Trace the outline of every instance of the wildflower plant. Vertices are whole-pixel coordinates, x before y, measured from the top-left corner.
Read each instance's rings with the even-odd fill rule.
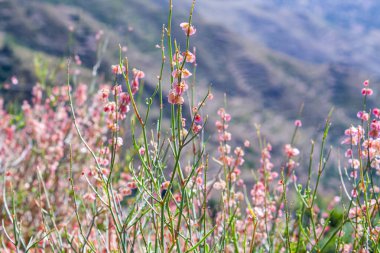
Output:
[[[347,180],[340,169],[343,194],[334,197],[327,207],[322,207],[317,190],[333,149],[326,147],[330,127],[331,112],[327,117],[320,142],[311,141],[306,181],[298,180],[301,168],[299,158],[301,151],[297,148],[296,135],[302,125],[301,119],[296,119],[289,143],[283,146],[281,163],[274,163],[272,145],[262,136],[259,125],[256,129],[259,150],[257,166],[250,168],[245,162],[247,155],[253,152],[249,139],[236,146],[229,128],[234,116],[228,113],[228,108],[220,108],[216,113],[218,118],[213,125],[216,146],[207,142],[212,138],[204,129],[209,120],[205,108],[214,98],[210,91],[200,97],[196,88],[196,50],[191,48],[191,38],[197,31],[192,21],[195,1],[192,5],[188,20],[178,25],[186,40],[182,46],[172,36],[172,0],[170,0],[168,22],[163,28],[159,48],[161,52],[161,67],[153,93],[149,95],[143,92],[145,72],[132,67],[127,57],[122,57],[125,50],[120,46],[120,60],[109,68],[114,80],[109,84],[101,84],[97,92],[92,92],[93,87],[78,82],[76,67],[81,64],[78,55],[67,65],[67,85],[50,87],[36,84],[31,101],[22,103],[20,114],[9,113],[0,99],[0,164],[2,196],[0,200],[2,207],[0,242],[3,252],[331,252],[379,252],[378,195],[379,189],[374,178],[380,171],[379,153],[380,109],[368,110],[366,100],[373,92],[366,80],[362,91],[364,108],[357,114],[361,124],[347,128],[342,144],[349,146],[344,154],[348,159],[344,170]],[[99,63],[100,58],[93,69],[96,74]],[[252,172],[248,178],[242,174],[247,171]],[[99,45],[100,55],[104,53],[103,47]]]

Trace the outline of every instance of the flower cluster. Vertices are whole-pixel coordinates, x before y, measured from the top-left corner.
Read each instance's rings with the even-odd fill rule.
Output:
[[[109,86],[103,86],[99,92],[99,96],[103,102],[103,111],[108,114],[107,122],[108,128],[114,131],[118,130],[117,124],[117,120],[121,120],[125,119],[127,114],[130,110],[130,105],[131,101],[130,94],[124,91],[123,90],[121,85],[115,85],[112,89],[112,93],[113,97],[110,99],[111,90]],[[141,70],[133,69],[133,80],[131,83],[131,89],[132,95],[135,95],[138,90],[139,90],[140,80],[146,76]],[[117,67],[120,65],[112,65]]]
[[[192,128],[192,130],[194,134],[198,134],[202,129],[202,118],[199,111],[198,112],[198,107],[194,107],[192,111],[193,111],[194,115],[194,122]]]
[[[184,31],[187,36],[190,36],[195,34],[196,33],[196,29],[194,28],[195,27],[186,22],[184,22],[180,24],[181,29]]]
[[[358,112],[356,116],[360,119],[361,124],[357,126],[352,126],[344,131],[345,137],[341,143],[349,146],[345,152],[345,156],[348,160],[348,164],[350,169],[349,177],[353,178],[350,194],[346,190],[346,193],[353,203],[348,212],[348,218],[355,228],[352,237],[355,241],[358,240],[367,234],[371,234],[367,241],[367,246],[369,241],[378,243],[380,227],[376,225],[368,224],[367,219],[371,219],[377,215],[379,207],[378,201],[376,196],[380,191],[378,186],[373,185],[371,176],[370,182],[363,179],[368,177],[367,173],[371,174],[374,169],[380,175],[380,120],[379,122],[380,111],[377,107],[370,110],[363,110]],[[366,98],[373,94],[373,90],[369,88],[369,80],[363,82],[364,87],[361,92],[364,97],[364,109],[366,109]],[[354,244],[347,243],[341,245],[342,252],[353,252]],[[364,247],[358,252],[371,252]],[[364,197],[364,204],[361,197]],[[345,233],[342,231],[341,236]],[[365,129],[369,130],[366,133]],[[344,184],[345,190],[347,188]]]
[[[187,50],[187,51],[182,53],[178,52],[175,53],[172,58],[173,59],[172,66],[175,68],[172,73],[172,77],[175,79],[171,86],[171,90],[169,91],[168,100],[169,103],[172,104],[182,105],[184,102],[183,94],[188,90],[188,85],[185,79],[189,78],[192,74],[188,69],[184,68],[185,62],[195,64],[195,54]],[[195,34],[195,28],[194,28],[186,23],[182,23],[180,27],[185,27],[191,31],[189,35]]]
[[[15,213],[22,222],[23,228],[27,228],[24,235],[27,238],[40,235],[49,229],[45,215],[41,215],[41,208],[60,218],[54,221],[58,229],[69,227],[71,236],[78,233],[78,228],[75,223],[67,214],[75,213],[67,192],[70,187],[68,177],[69,161],[76,176],[85,168],[90,168],[92,163],[86,154],[83,144],[78,137],[74,128],[70,109],[67,105],[69,101],[69,86],[53,86],[48,93],[39,84],[33,87],[31,102],[24,101],[19,115],[10,114],[4,110],[2,100],[0,100],[0,166],[1,172],[6,172],[6,183],[7,187],[5,191],[9,197],[13,187],[17,187],[17,204]],[[102,142],[103,137],[107,129],[104,125],[102,119],[101,102],[98,98],[88,100],[87,84],[80,83],[73,92],[73,96],[76,107],[77,123],[88,145],[95,146]],[[82,190],[87,189],[87,183],[81,181],[76,177],[76,188]],[[9,229],[9,220],[5,220],[5,229]],[[87,200],[91,195],[86,195],[83,190],[83,195]],[[9,198],[4,198],[1,203],[6,201],[11,202]],[[41,192],[42,182],[45,190]],[[50,208],[60,207],[54,210]]]
[[[345,152],[345,156],[350,159],[348,161],[350,167],[354,170],[350,173],[351,177],[356,178],[358,174],[357,170],[366,163],[367,160],[371,168],[375,168],[378,173],[380,173],[380,161],[378,158],[380,155],[380,133],[379,108],[374,108],[370,111],[365,110],[357,112],[357,117],[361,120],[362,124],[357,126],[352,126],[344,131],[345,137],[342,143],[350,146]],[[369,81],[367,79],[363,84],[368,91]],[[371,119],[371,112],[372,110],[373,119]],[[365,130],[367,128],[369,130],[367,134]]]
[[[173,87],[169,92],[168,98],[168,102],[171,104],[175,104],[182,105],[184,102],[183,94],[188,88],[188,86],[185,80],[181,80],[180,82],[176,81],[175,80],[172,86]]]
[[[258,181],[252,188],[250,192],[252,203],[252,208],[247,208],[247,218],[251,217],[253,224],[253,221],[257,222],[257,230],[255,239],[255,243],[259,245],[263,245],[267,239],[267,232],[273,225],[276,219],[282,216],[282,211],[277,209],[276,203],[275,199],[270,197],[270,190],[269,185],[273,185],[274,180],[278,179],[278,173],[273,171],[274,166],[271,160],[271,155],[272,147],[269,143],[267,146],[263,148],[261,152],[260,167],[258,170],[260,174],[260,177]],[[283,184],[279,183],[277,188],[273,190],[278,190],[278,193],[282,193],[282,185]]]
[[[288,171],[288,176],[293,170],[293,169],[299,165],[294,159],[295,157],[299,155],[300,151],[296,148],[292,147],[290,144],[286,144],[284,147],[284,152],[288,160],[287,159],[286,167]]]

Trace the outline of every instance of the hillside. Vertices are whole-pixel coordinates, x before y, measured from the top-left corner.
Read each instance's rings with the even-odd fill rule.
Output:
[[[301,0],[279,1],[257,1],[253,3],[249,0],[225,1],[221,5],[216,1],[212,0],[199,3],[199,9],[204,14],[208,13],[212,15],[202,15],[214,22],[221,22],[231,30],[248,38],[262,43],[272,49],[305,61],[318,63],[335,62],[345,63],[362,68],[376,71],[379,65],[375,52],[379,49],[379,37],[380,19],[377,14],[380,8],[378,1],[369,0],[364,2],[339,0],[335,1],[305,1]],[[222,15],[228,11],[229,15]]]

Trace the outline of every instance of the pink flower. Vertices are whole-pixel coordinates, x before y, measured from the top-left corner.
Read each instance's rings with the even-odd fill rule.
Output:
[[[125,72],[125,68],[123,65],[121,69],[120,66],[121,65],[112,65],[111,68],[113,73],[116,74],[123,74],[121,73]]]
[[[351,192],[351,196],[355,198],[359,195],[357,195],[357,190],[355,189],[354,188]]]
[[[129,188],[128,187],[121,189],[120,192],[122,196],[130,196],[132,194],[132,190]]]
[[[219,153],[225,154],[223,153],[229,154],[231,152],[231,148],[230,145],[227,144],[223,146],[219,146],[218,149]]]
[[[370,127],[373,131],[374,130],[380,131],[380,121],[374,120],[373,120],[370,125]]]
[[[186,82],[185,81],[181,81],[178,85],[178,81],[176,81],[173,83],[173,87],[178,95],[182,95],[184,92],[188,90],[188,86]]]
[[[145,148],[143,147],[142,146],[139,150],[139,153],[142,157],[145,153]]]
[[[180,70],[175,69],[172,74],[172,75],[174,78],[178,78],[180,74],[182,79],[183,77],[184,79],[189,77],[193,74],[188,70],[186,69],[182,69],[182,71]]]
[[[372,114],[373,113],[375,117],[379,118],[380,114],[380,109],[379,108],[375,108],[372,110]]]
[[[290,158],[289,162],[286,163],[286,165],[290,172],[291,171],[296,167],[300,165],[293,160],[291,159]]]
[[[226,113],[224,108],[219,108],[221,109],[218,109],[217,113],[221,118],[222,119],[226,122],[229,122],[231,119],[231,115],[227,113]]]
[[[174,199],[178,202],[180,202],[182,199],[181,195],[179,193],[175,193],[177,194],[173,195]]]
[[[117,137],[115,140],[115,143],[117,147],[121,147],[123,144],[123,139],[121,137]]]
[[[360,163],[359,160],[355,159],[349,159],[348,162],[352,167],[352,168],[357,169],[360,167]]]
[[[352,157],[353,151],[352,153],[352,149],[347,149],[345,153],[345,157],[348,158]]]
[[[290,144],[286,144],[284,148],[285,153],[289,158],[299,155],[300,152],[299,151],[297,148],[292,148]]]
[[[180,95],[175,92],[176,91],[171,90],[169,93],[168,98],[168,102],[171,104],[177,104],[182,105],[184,102],[184,98]]]
[[[186,62],[193,63],[194,63],[196,58],[194,54],[189,51],[185,52],[182,54],[185,56]]]
[[[87,85],[82,83],[81,82],[75,92],[75,97],[78,106],[81,106],[86,102],[87,98]]]
[[[235,155],[239,157],[245,156],[243,155],[245,154],[243,149],[240,147],[236,147],[234,151]]]
[[[197,123],[200,123],[202,120],[201,116],[198,114],[197,113],[194,117],[194,121]]]
[[[120,85],[115,85],[112,89],[112,91],[114,95],[118,95],[119,96],[122,92],[122,86]]]
[[[137,183],[135,181],[131,181],[127,183],[127,187],[131,189],[136,189],[137,187]]]
[[[373,94],[373,90],[369,88],[363,88],[361,92],[361,94],[365,96],[369,96]]]
[[[231,139],[231,133],[227,132],[226,132],[219,134],[219,138],[218,136],[219,141],[230,141]]]
[[[133,95],[136,94],[136,93],[139,89],[139,79],[136,77],[135,77],[132,82],[131,84],[132,88],[132,93]]]
[[[12,76],[11,78],[11,82],[13,85],[17,85],[19,82],[16,76]]]
[[[371,131],[370,129],[369,135],[374,138],[377,138],[379,136],[380,130],[380,121],[374,120],[373,120],[370,125]]]
[[[231,182],[235,182],[236,180],[236,175],[233,171],[232,174],[231,172],[227,178],[231,180]]]
[[[222,130],[226,129],[222,122],[221,121],[217,121],[216,120],[215,125],[218,131],[222,131]]]
[[[105,166],[105,167],[109,165],[109,160],[106,158],[98,158],[98,161],[100,165]]]
[[[184,58],[181,54],[178,54],[176,52],[173,56],[173,60],[172,65],[174,66],[178,63],[176,62],[181,63],[182,63],[182,62]]]
[[[122,113],[118,116],[122,116],[120,117],[125,118],[126,114],[130,111],[130,109],[129,105],[123,104],[121,104],[120,107],[120,113]]]
[[[111,113],[115,111],[116,107],[116,106],[115,102],[108,102],[104,107],[104,112],[111,112]]]
[[[250,142],[247,140],[244,141],[244,145],[246,148],[250,147]]]
[[[180,26],[187,36],[190,36],[195,34],[196,32],[196,28],[195,30],[194,26],[190,25],[188,24],[190,23],[184,22],[180,24]]]
[[[202,130],[202,126],[200,125],[194,125],[192,129],[195,134],[197,134]]]
[[[102,90],[101,88],[100,94],[101,92],[101,97],[103,101],[106,101],[108,98],[110,91],[108,88],[103,88]]]
[[[128,94],[124,92],[123,91],[120,95],[120,103],[123,104],[128,105],[130,102],[130,98],[129,94]]]
[[[341,143],[344,144],[358,145],[358,143],[363,137],[365,133],[364,129],[359,125],[358,128],[352,126],[348,129],[345,130],[345,135],[348,136],[348,137],[344,139]],[[373,121],[371,124],[371,128],[373,123]]]
[[[110,151],[108,147],[104,147],[106,148],[102,148],[100,151],[101,156],[102,155],[106,155],[109,154]]]
[[[203,179],[201,177],[197,177],[196,180],[196,184],[199,186],[201,186],[203,182]]]
[[[302,125],[302,121],[300,120],[295,120],[294,125],[297,127],[301,127]]]
[[[363,83],[364,86],[368,86],[369,84],[369,80],[365,80]]]
[[[226,187],[226,183],[222,180],[220,182],[216,182],[213,184],[213,188],[216,190],[221,190],[225,188]]]
[[[141,79],[145,77],[145,73],[142,71],[134,68],[132,71],[135,78]]]
[[[231,115],[227,113],[226,112],[223,118],[225,122],[227,122],[231,121]]]
[[[244,180],[243,179],[239,179],[237,183],[237,186],[241,187],[244,186]]]
[[[357,114],[357,117],[362,120],[364,121],[368,121],[369,117],[369,114],[367,112],[363,111],[359,111]]]

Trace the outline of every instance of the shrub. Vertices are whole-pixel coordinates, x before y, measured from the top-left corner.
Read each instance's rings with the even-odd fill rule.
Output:
[[[112,84],[101,86],[95,95],[90,92],[87,85],[75,82],[76,78],[68,78],[66,86],[46,87],[37,84],[33,89],[33,97],[30,102],[24,102],[18,114],[8,112],[0,101],[0,170],[3,175],[2,188],[2,232],[0,238],[4,252],[235,252],[371,252],[379,250],[378,188],[374,178],[379,170],[379,109],[368,110],[365,99],[373,93],[367,80],[362,91],[364,109],[358,113],[361,125],[347,129],[343,143],[349,146],[344,155],[348,158],[347,181],[341,173],[343,195],[333,197],[325,207],[318,196],[318,187],[332,150],[325,147],[330,126],[331,112],[326,120],[319,151],[315,151],[315,142],[311,141],[307,180],[303,184],[297,180],[296,173],[300,151],[296,148],[295,137],[302,123],[298,118],[289,144],[284,145],[282,161],[278,166],[272,163],[272,146],[257,132],[260,149],[258,167],[252,170],[255,180],[253,186],[247,186],[241,174],[246,168],[244,162],[246,151],[251,148],[248,139],[243,145],[235,147],[228,126],[233,118],[224,107],[217,111],[218,119],[215,124],[218,145],[208,145],[204,128],[208,120],[203,108],[214,96],[209,92],[198,100],[194,89],[195,77],[189,69],[196,66],[196,53],[190,50],[190,39],[197,31],[192,23],[193,3],[188,21],[180,24],[187,41],[183,51],[171,35],[171,7],[167,26],[163,30],[161,43],[162,65],[155,90],[143,103],[139,103],[145,74],[142,70],[130,69],[127,57],[109,68],[115,77]],[[165,85],[165,70],[171,84]],[[216,149],[215,157],[210,157],[211,149]]]

